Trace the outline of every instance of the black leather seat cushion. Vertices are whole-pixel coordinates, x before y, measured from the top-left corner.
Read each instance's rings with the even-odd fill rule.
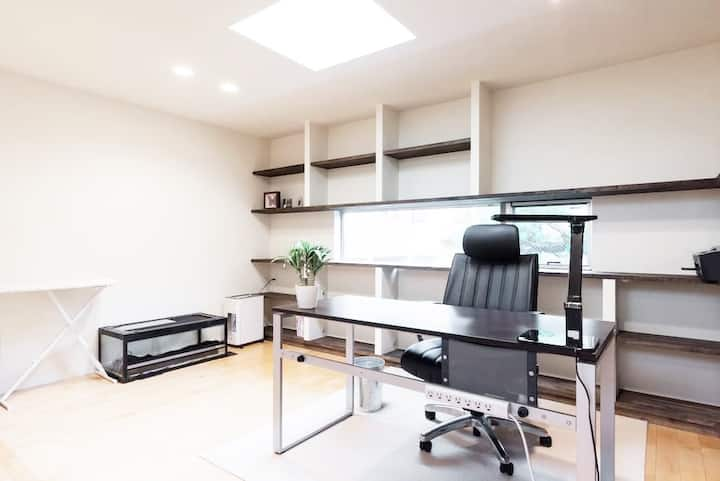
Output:
[[[468,227],[463,238],[463,246],[464,254],[455,254],[449,274],[443,301],[444,304],[514,311],[531,311],[537,309],[537,291],[539,275],[537,254],[521,255],[519,247],[519,234],[516,226],[504,224],[496,225],[479,225]],[[420,341],[409,347],[401,357],[401,367],[408,372],[429,382],[442,383],[441,348],[441,339]]]
[[[442,384],[441,355],[441,339],[432,339],[419,342],[414,344],[404,352],[401,358],[401,366],[405,371],[426,381],[439,384]]]

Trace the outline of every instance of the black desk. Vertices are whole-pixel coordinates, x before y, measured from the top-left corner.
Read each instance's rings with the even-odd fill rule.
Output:
[[[510,403],[511,412],[517,413],[520,408],[527,408],[530,413],[528,421],[575,429],[577,433],[577,481],[595,481],[595,448],[591,433],[595,433],[595,389],[590,388],[586,391],[583,384],[589,387],[596,386],[596,374],[601,388],[601,410],[600,473],[602,481],[612,481],[614,477],[615,400],[616,394],[615,338],[615,323],[584,319],[584,334],[596,338],[591,349],[579,350],[565,344],[543,344],[518,341],[518,336],[530,329],[540,329],[557,339],[565,336],[565,321],[563,317],[540,314],[488,310],[429,303],[354,296],[339,296],[321,301],[315,309],[301,309],[294,305],[273,307],[274,409],[274,451],[279,454],[284,452],[351,416],[354,411],[354,376],[362,377],[422,392],[425,392],[425,383],[415,378],[368,370],[353,366],[354,325],[417,333],[493,347],[555,354],[575,358],[578,376],[576,380],[576,403],[578,416],[571,416],[539,408]],[[296,441],[286,445],[282,438],[282,384],[283,360],[302,362],[348,374],[346,389],[346,414]],[[282,316],[289,314],[346,323],[346,360],[341,362],[283,349],[282,344]]]
[[[536,344],[518,341],[518,336],[531,329],[537,329],[555,335],[559,342],[563,342],[565,330],[565,317],[537,313],[498,311],[431,303],[356,296],[339,296],[323,300],[315,309],[301,309],[294,305],[273,307],[273,312],[278,312],[372,327],[409,332],[504,348],[574,357],[588,363],[596,363],[615,333],[615,323],[584,319],[583,330],[585,336],[594,338],[598,343],[593,349],[577,350],[570,345]]]

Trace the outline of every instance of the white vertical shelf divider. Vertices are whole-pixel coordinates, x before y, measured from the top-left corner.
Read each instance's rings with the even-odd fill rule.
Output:
[[[471,141],[470,158],[470,190],[469,194],[473,195],[491,193],[491,158],[492,152],[491,148],[492,116],[492,94],[489,88],[479,81],[473,81],[471,87],[471,113],[471,130],[470,137]]]
[[[310,165],[314,161],[327,159],[327,127],[306,121],[304,131],[304,205],[310,206],[328,203],[327,170]],[[302,321],[302,336],[307,341],[317,339],[326,335],[326,321],[312,318],[304,317]],[[322,291],[328,291],[327,270],[323,270],[316,280]]]
[[[327,204],[328,199],[327,194],[327,170],[312,166],[310,162],[327,159],[327,127],[306,121],[304,131],[304,205],[309,206]]]
[[[376,201],[398,200],[398,160],[384,155],[385,150],[398,147],[398,114],[387,106],[380,104],[376,108],[376,148],[375,179],[376,183],[375,194]],[[397,299],[399,289],[398,270],[393,268],[375,268],[375,297]],[[382,355],[398,348],[398,337],[396,331],[376,328],[374,334],[374,350],[376,355]]]

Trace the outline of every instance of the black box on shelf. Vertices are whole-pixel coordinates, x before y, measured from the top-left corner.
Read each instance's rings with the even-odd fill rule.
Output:
[[[123,383],[228,355],[227,334],[227,318],[201,313],[190,314],[99,328],[99,358],[107,373]]]

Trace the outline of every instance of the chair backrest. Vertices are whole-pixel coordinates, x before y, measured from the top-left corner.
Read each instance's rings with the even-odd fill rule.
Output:
[[[520,255],[518,229],[515,225],[501,224],[493,225],[473,225],[466,230],[463,239],[464,254],[456,254],[450,270],[443,300],[444,304],[513,311],[532,311],[537,309],[537,296],[539,271],[537,254]]]

